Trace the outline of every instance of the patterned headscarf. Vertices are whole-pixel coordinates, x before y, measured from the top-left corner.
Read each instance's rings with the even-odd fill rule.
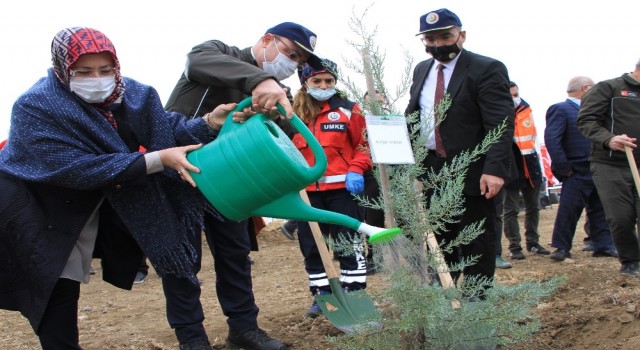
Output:
[[[119,102],[124,94],[125,85],[120,73],[120,65],[117,57],[115,48],[109,38],[101,32],[95,29],[83,27],[66,28],[57,33],[53,39],[51,46],[52,60],[54,71],[58,79],[68,88],[70,80],[70,68],[83,54],[88,54],[108,52],[113,59],[116,70],[116,86],[113,92],[104,102],[100,103],[94,104],[109,121],[116,127],[112,112],[109,110],[112,104]]]

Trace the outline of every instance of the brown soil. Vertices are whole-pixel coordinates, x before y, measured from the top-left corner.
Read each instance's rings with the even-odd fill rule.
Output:
[[[589,253],[581,251],[583,233],[579,229],[574,243],[573,258],[560,263],[552,261],[548,256],[535,256],[527,253],[527,260],[515,261],[512,269],[496,271],[497,279],[500,283],[512,283],[526,279],[545,279],[555,275],[566,275],[567,283],[539,306],[535,312],[541,317],[542,327],[527,343],[514,345],[504,349],[615,349],[640,350],[640,281],[623,276],[618,272],[619,264],[614,258],[592,258]],[[325,336],[341,334],[323,317],[313,320],[302,317],[311,302],[301,255],[296,241],[290,241],[277,231],[280,221],[273,221],[259,235],[260,251],[251,254],[255,262],[253,269],[255,297],[261,310],[259,317],[260,326],[271,335],[284,341],[293,349],[332,349]],[[94,265],[97,273],[89,284],[82,287],[79,309],[80,343],[86,350],[99,349],[178,349],[177,341],[165,318],[164,299],[159,278],[152,272],[143,284],[134,286],[132,291],[121,290],[101,281],[99,265],[95,260]],[[212,270],[211,255],[206,253],[199,278],[203,281],[202,301],[207,318],[204,324],[211,340],[217,348],[224,349],[227,326],[214,293],[215,276]],[[0,349],[39,349],[39,344],[27,321],[19,313],[0,310]],[[541,243],[548,247],[557,205],[553,208],[542,210],[540,227]],[[369,277],[369,289],[382,288],[384,273]]]

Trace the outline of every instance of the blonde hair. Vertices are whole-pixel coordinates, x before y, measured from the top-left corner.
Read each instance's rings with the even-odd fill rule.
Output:
[[[320,113],[321,109],[316,100],[311,97],[307,92],[307,87],[303,84],[294,97],[293,102],[293,110],[296,115],[306,124],[307,124],[312,120]]]

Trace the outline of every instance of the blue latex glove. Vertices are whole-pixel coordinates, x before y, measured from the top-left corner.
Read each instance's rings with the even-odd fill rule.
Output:
[[[364,189],[364,178],[361,174],[354,172],[348,172],[345,181],[346,189],[353,194],[359,194],[363,193]]]

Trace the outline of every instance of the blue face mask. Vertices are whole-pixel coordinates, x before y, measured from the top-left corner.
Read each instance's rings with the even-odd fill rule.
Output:
[[[331,88],[323,89],[312,87],[308,87],[307,92],[311,96],[318,101],[326,101],[336,94],[336,90],[335,88]]]

